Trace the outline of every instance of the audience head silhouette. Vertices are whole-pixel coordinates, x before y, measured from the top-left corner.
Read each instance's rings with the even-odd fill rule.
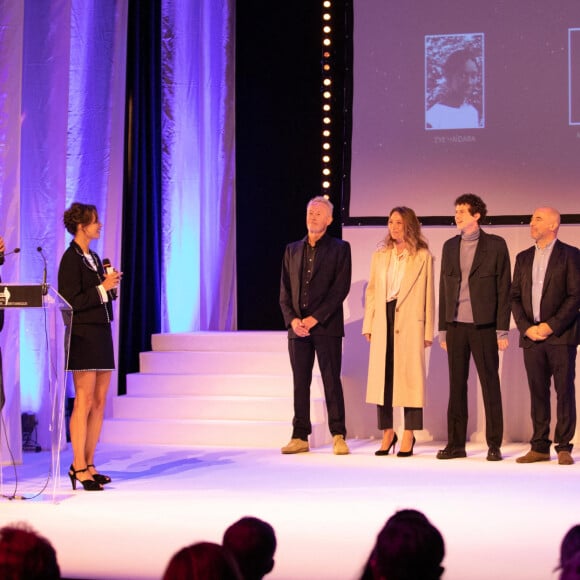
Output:
[[[570,528],[562,540],[560,548],[560,563],[559,568],[561,569],[560,580],[569,580],[580,579],[580,525],[576,525]]]
[[[201,542],[183,548],[173,555],[166,568],[163,580],[243,580],[232,556],[219,544],[208,542]]]
[[[7,580],[57,580],[61,578],[55,550],[49,541],[35,532],[32,528],[24,523],[6,525],[0,529],[0,578]]]
[[[444,569],[441,565],[445,552],[443,536],[429,521],[422,513],[416,510],[406,509],[397,512],[387,520],[385,525],[378,535],[375,546],[369,558],[363,577],[364,579],[385,580],[435,580],[440,578]]]
[[[264,521],[254,517],[244,517],[230,526],[226,531],[223,538],[223,546],[233,555],[236,560],[244,580],[259,580],[271,572],[274,566],[274,555],[277,544],[274,530],[271,525]]]

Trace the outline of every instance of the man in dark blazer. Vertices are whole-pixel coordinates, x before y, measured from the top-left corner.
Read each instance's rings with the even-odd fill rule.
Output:
[[[323,382],[330,430],[333,437],[333,452],[341,456],[350,452],[346,443],[345,410],[341,379],[342,339],[344,335],[343,302],[349,292],[351,280],[351,258],[350,245],[344,241],[330,236],[325,232],[332,221],[333,206],[326,197],[318,196],[308,202],[306,220],[308,235],[301,240],[287,245],[283,260],[280,288],[280,304],[285,324],[288,329],[288,345],[294,385],[294,407],[293,430],[291,441],[281,450],[284,455],[309,451],[308,436],[311,432],[310,409],[310,390],[314,360],[316,355]]]
[[[530,227],[531,236],[535,241],[535,245],[517,255],[511,294],[512,312],[519,331],[530,392],[533,433],[530,451],[517,459],[518,464],[550,460],[550,384],[553,377],[557,400],[557,420],[554,437],[559,464],[569,465],[574,463],[571,453],[573,446],[571,442],[576,429],[575,366],[577,347],[580,342],[580,249],[557,240],[560,221],[559,212],[553,208],[544,207],[536,209],[532,217]]]
[[[440,344],[448,353],[450,389],[447,419],[448,425],[448,445],[437,453],[437,459],[450,459],[466,457],[466,445],[468,414],[467,396],[470,356],[473,355],[481,385],[486,417],[486,439],[488,447],[487,461],[498,461],[502,459],[501,448],[503,433],[503,416],[499,374],[499,350],[507,349],[510,314],[510,261],[507,246],[503,238],[484,232],[479,225],[488,212],[482,199],[473,194],[464,194],[455,200],[455,222],[461,234],[446,241],[442,253],[439,301],[439,320]]]

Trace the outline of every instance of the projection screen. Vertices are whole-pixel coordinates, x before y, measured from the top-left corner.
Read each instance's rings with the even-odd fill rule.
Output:
[[[353,70],[352,145],[348,221],[353,222],[360,218],[385,216],[394,205],[410,205],[419,216],[452,216],[454,199],[463,192],[474,192],[485,199],[490,216],[519,216],[531,214],[536,206],[553,205],[563,214],[580,214],[580,0],[356,0],[353,4]]]

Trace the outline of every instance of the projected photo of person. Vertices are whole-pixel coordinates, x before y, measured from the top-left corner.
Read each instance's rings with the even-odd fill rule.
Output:
[[[425,37],[425,125],[427,130],[484,128],[483,59],[483,34],[470,34],[468,35],[441,35]]]

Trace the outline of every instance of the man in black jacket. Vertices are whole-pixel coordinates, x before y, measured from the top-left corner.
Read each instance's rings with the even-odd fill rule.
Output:
[[[441,346],[448,352],[450,391],[447,419],[448,423],[448,445],[437,453],[437,459],[452,459],[466,456],[465,448],[468,417],[467,390],[470,356],[473,355],[481,385],[486,417],[486,439],[488,446],[487,461],[498,461],[502,459],[500,450],[503,434],[503,417],[499,373],[499,350],[507,349],[510,314],[510,258],[505,240],[499,236],[485,233],[479,226],[488,212],[482,199],[473,194],[464,194],[455,200],[455,222],[461,234],[446,241],[442,252],[439,303],[439,326]]]
[[[345,411],[341,379],[342,339],[344,335],[343,302],[349,292],[351,280],[351,255],[349,243],[330,236],[325,232],[332,221],[333,206],[327,198],[319,196],[311,199],[307,206],[306,222],[308,233],[302,240],[288,244],[283,260],[280,289],[280,305],[288,333],[288,345],[294,384],[294,413],[292,438],[288,445],[282,448],[283,455],[309,451],[308,436],[312,430],[310,418],[310,390],[314,360],[316,355],[323,382],[330,430],[333,436],[333,452],[341,456],[350,452],[346,443]]]
[[[580,249],[557,240],[560,223],[559,211],[543,206],[534,212],[530,223],[531,236],[535,241],[535,245],[517,255],[511,297],[513,315],[520,333],[520,345],[523,351],[531,398],[531,413],[533,428],[530,451],[517,459],[518,464],[550,460],[550,384],[553,377],[557,400],[557,421],[555,431],[555,438],[558,463],[564,465],[573,464],[571,441],[576,430],[575,365],[577,346],[580,342]]]

